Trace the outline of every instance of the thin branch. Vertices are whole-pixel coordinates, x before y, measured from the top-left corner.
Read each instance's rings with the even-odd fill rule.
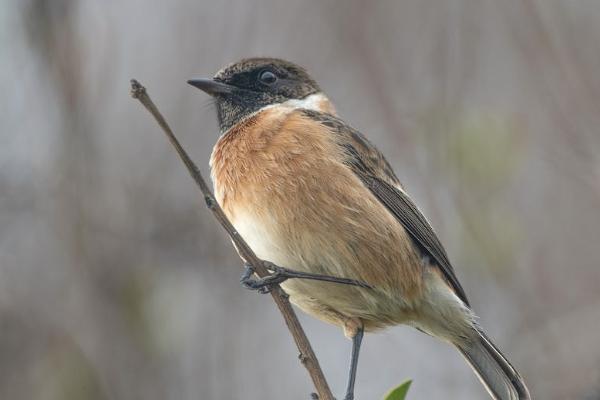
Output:
[[[165,120],[148,95],[145,89],[137,80],[131,79],[131,94],[133,98],[138,99],[147,110],[151,113],[163,130],[186,166],[190,174],[204,195],[204,199],[208,207],[230,237],[243,261],[248,263],[259,277],[264,277],[270,275],[262,260],[257,257],[253,251],[232,225],[217,202],[197,167],[180,144]],[[273,285],[270,293],[282,315],[290,332],[293,337],[300,352],[300,360],[307,370],[311,378],[321,400],[334,400],[333,396],[313,350],[299,321],[284,291],[277,285]]]

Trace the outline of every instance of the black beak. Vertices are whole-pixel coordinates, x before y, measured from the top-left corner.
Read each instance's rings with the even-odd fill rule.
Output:
[[[234,87],[220,82],[215,81],[212,79],[194,79],[192,80],[188,80],[187,83],[203,91],[212,96],[220,94],[226,94],[231,93]]]

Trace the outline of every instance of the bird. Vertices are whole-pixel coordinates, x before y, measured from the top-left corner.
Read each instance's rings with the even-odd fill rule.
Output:
[[[263,57],[245,59],[225,66],[211,78],[193,79],[187,83],[209,94],[215,103],[220,134],[210,157],[211,176],[217,201],[235,228],[260,258],[280,267],[274,273],[291,302],[307,314],[342,328],[344,335],[352,341],[351,361],[345,400],[353,400],[359,354],[364,332],[374,332],[400,324],[408,325],[454,346],[470,365],[492,398],[497,400],[530,399],[529,391],[522,377],[481,328],[445,250],[430,224],[403,186],[383,154],[361,133],[339,117],[333,103],[303,67],[281,59]],[[251,283],[252,270],[248,267],[243,280],[247,287],[260,287]]]

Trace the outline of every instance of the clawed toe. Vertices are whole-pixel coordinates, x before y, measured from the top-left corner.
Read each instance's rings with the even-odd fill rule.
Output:
[[[260,278],[256,278],[252,277],[255,271],[253,267],[250,264],[246,263],[244,272],[240,278],[240,282],[243,287],[250,290],[254,290],[262,294],[270,293],[274,285],[280,284],[289,278],[282,271],[277,269],[270,275]]]

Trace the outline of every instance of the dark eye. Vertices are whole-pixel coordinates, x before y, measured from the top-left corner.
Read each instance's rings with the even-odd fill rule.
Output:
[[[259,75],[259,81],[265,84],[270,85],[276,82],[278,78],[277,77],[274,73],[268,70],[264,70],[266,71],[262,71]]]

